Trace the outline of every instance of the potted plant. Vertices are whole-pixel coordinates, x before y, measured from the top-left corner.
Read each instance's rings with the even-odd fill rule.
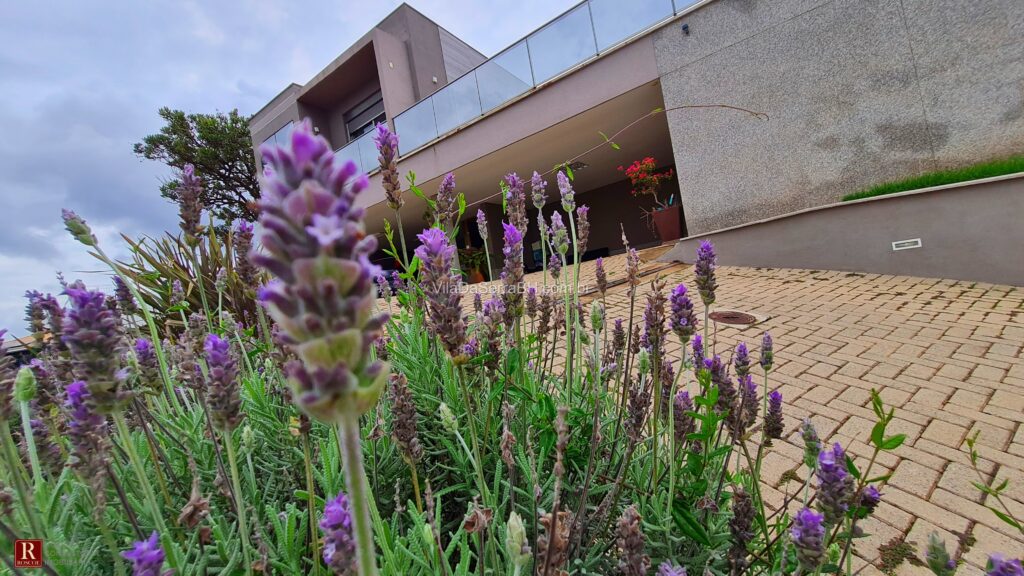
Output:
[[[652,157],[646,157],[641,160],[636,160],[627,167],[619,166],[618,170],[624,172],[631,184],[631,193],[634,197],[640,195],[649,195],[653,197],[655,204],[654,210],[645,211],[645,215],[653,224],[661,240],[666,241],[679,238],[682,234],[681,204],[675,202],[675,194],[670,194],[666,200],[662,201],[658,194],[662,183],[669,180],[675,175],[672,169],[661,172],[656,172],[656,160]]]
[[[459,260],[462,267],[462,272],[466,279],[467,283],[472,284],[483,282],[485,279],[481,269],[485,264],[485,252],[476,248],[458,249]]]

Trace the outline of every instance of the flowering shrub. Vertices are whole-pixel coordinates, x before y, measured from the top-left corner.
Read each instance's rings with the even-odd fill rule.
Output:
[[[652,157],[646,157],[640,160],[636,160],[627,167],[619,166],[618,170],[625,173],[632,186],[631,193],[634,197],[638,195],[652,195],[659,210],[667,208],[668,204],[661,201],[657,195],[663,182],[670,180],[675,173],[672,169],[662,172],[656,172],[656,160]],[[670,196],[668,202],[672,201]]]
[[[525,180],[507,175],[508,222],[503,222],[501,291],[464,313],[450,232],[463,208],[441,208],[397,278],[386,279],[368,260],[377,240],[364,234],[363,210],[354,206],[367,181],[351,164],[337,164],[328,146],[305,123],[293,132],[290,146],[262,150],[270,167],[260,205],[261,239],[250,260],[273,277],[260,291],[254,328],[205,303],[180,332],[163,339],[154,319],[164,314],[141,297],[139,284],[121,273],[114,299],[76,282],[67,286],[68,307],[49,295],[29,293],[28,320],[44,346],[35,362],[16,373],[11,359],[0,357],[1,528],[5,555],[15,537],[43,538],[49,574],[524,574],[851,574],[865,519],[883,504],[887,476],[873,469],[878,455],[898,449],[905,436],[889,433],[894,414],[872,393],[876,424],[865,441],[873,451],[868,461],[856,461],[839,443],[824,443],[810,421],[789,421],[772,371],[786,360],[766,332],[755,350],[743,342],[723,357],[709,332],[706,311],[718,291],[714,246],[701,244],[692,287],[642,275],[636,250],[626,252],[628,308],[643,307],[642,319],[607,317],[608,276],[599,260],[598,292],[587,300],[580,296],[578,270],[565,264],[580,255],[580,217],[568,179],[557,178],[565,214],[555,213],[543,239],[555,265],[543,274],[543,285],[524,288]],[[787,437],[803,446],[802,486],[769,505],[760,479],[765,457]],[[924,561],[938,575],[953,574],[957,565],[938,538],[930,540]],[[117,272],[82,219],[66,213],[68,229]],[[382,127],[378,133],[383,169],[393,171],[393,137]],[[1020,561],[993,555],[988,573],[1019,575]],[[194,210],[182,210],[187,242],[202,245]],[[391,204],[402,205],[397,174],[385,174]],[[454,197],[454,180],[446,179],[445,202]],[[543,180],[535,174],[532,192],[542,194]]]

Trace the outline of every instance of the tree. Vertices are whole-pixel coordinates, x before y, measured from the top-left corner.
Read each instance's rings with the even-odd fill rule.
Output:
[[[136,154],[147,159],[159,161],[180,171],[187,164],[193,165],[204,186],[202,198],[204,207],[219,219],[228,222],[238,219],[253,221],[257,218],[252,204],[259,196],[257,171],[247,119],[234,110],[228,113],[204,114],[187,114],[183,111],[162,107],[158,112],[166,123],[158,133],[147,136],[133,147]],[[176,178],[161,185],[161,196],[176,202],[180,181]]]

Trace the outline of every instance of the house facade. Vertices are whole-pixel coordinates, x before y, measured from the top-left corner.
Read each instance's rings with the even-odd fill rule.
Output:
[[[401,5],[307,84],[289,86],[251,118],[254,146],[284,138],[294,123],[305,117],[335,146],[337,157],[352,160],[371,176],[370,190],[363,195],[369,232],[378,233],[392,213],[385,204],[371,131],[376,122],[387,122],[400,138],[400,172],[414,172],[419,187],[431,194],[450,171],[470,206],[463,220],[460,247],[481,246],[473,221],[478,207],[488,215],[493,238],[500,237],[501,201],[498,180],[512,170],[524,177],[567,163],[573,167],[578,203],[589,204],[592,223],[588,257],[620,251],[623,228],[634,246],[661,241],[646,220],[654,202],[648,197],[633,197],[621,167],[643,157],[655,157],[659,170],[672,169],[676,175],[662,191],[682,211],[684,234],[695,235],[837,201],[846,194],[887,181],[1024,152],[1024,12],[1014,0],[585,0],[489,59],[410,6]],[[425,202],[409,194],[402,214],[408,239],[424,226]],[[548,175],[549,212],[558,204],[554,173]],[[535,229],[526,238],[528,247],[539,241]],[[539,266],[527,248],[527,267]]]

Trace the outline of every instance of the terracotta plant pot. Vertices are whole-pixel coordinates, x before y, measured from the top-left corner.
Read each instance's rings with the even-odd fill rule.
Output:
[[[468,283],[473,284],[480,283],[484,281],[484,277],[481,271],[478,268],[474,268],[469,271],[468,276]]]
[[[677,204],[662,210],[654,211],[651,215],[654,221],[655,226],[661,241],[664,242],[680,238],[682,234],[681,219],[681,206]]]

